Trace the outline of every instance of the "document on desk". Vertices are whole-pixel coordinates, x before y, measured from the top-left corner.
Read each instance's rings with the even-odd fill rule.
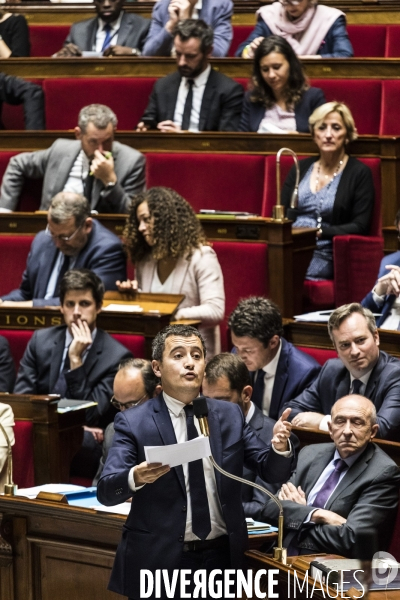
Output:
[[[187,442],[163,446],[145,446],[144,448],[146,460],[149,463],[159,463],[173,467],[204,458],[209,457],[211,453],[209,438],[204,436],[200,436]]]

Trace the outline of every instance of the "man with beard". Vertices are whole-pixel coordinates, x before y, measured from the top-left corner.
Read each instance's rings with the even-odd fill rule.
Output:
[[[187,19],[178,23],[174,31],[174,47],[178,71],[159,80],[155,84],[149,102],[141,121],[138,125],[138,131],[145,131],[150,128],[156,128],[164,132],[191,131],[237,131],[241,112],[243,93],[243,87],[226,76],[212,69],[209,61],[213,50],[213,29],[201,20]]]

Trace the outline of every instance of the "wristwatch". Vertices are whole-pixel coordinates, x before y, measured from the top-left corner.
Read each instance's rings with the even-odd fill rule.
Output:
[[[115,186],[117,182],[110,182],[105,186],[104,191],[109,191]]]
[[[135,56],[141,56],[141,52],[136,48],[132,48],[132,55]]]

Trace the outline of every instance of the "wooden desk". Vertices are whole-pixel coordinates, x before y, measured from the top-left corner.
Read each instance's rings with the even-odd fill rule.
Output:
[[[61,414],[57,413],[57,403],[58,397],[50,396],[33,396],[17,394],[10,394],[0,393],[0,402],[8,404],[12,407],[16,421],[21,420],[28,420],[33,422],[33,447],[35,485],[41,485],[47,483],[68,482],[71,461],[81,446],[83,438],[83,426],[85,422],[85,410],[74,411]]]

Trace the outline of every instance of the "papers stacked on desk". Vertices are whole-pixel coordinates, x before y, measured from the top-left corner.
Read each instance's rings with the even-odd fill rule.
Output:
[[[253,520],[252,518],[246,518],[247,530],[249,534],[263,534],[270,533],[278,531],[278,528],[272,526],[266,523]]]
[[[110,304],[102,308],[103,311],[128,312],[143,312],[143,308],[141,306],[132,304],[117,304],[113,303],[115,304]]]

